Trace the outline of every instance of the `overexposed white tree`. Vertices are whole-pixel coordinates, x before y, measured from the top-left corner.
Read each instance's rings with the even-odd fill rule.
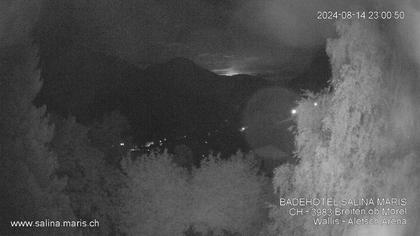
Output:
[[[133,161],[128,157],[122,161],[123,170],[126,174],[126,187],[121,192],[123,206],[120,210],[121,220],[121,231],[129,235],[159,236],[174,235],[182,235],[187,229],[189,225],[189,205],[191,201],[190,189],[187,181],[188,175],[187,171],[173,163],[171,155],[166,152],[162,153],[153,153],[149,155],[144,155]]]
[[[266,201],[267,201],[266,187],[268,182],[264,177],[257,175],[257,163],[254,155],[246,155],[238,153],[225,160],[220,159],[220,157],[211,155],[202,161],[200,168],[193,171],[192,187],[193,203],[191,207],[191,221],[196,231],[204,233],[212,232],[216,235],[223,235],[222,232],[238,233],[241,235],[256,235],[262,227],[267,215]]]
[[[385,198],[389,197],[408,198],[410,213],[406,218],[415,222],[419,214],[419,208],[414,202],[419,196],[418,188],[420,184],[419,169],[419,122],[415,120],[419,115],[417,107],[419,102],[413,88],[418,88],[418,75],[410,61],[389,36],[389,30],[382,24],[371,22],[355,22],[336,24],[339,38],[328,41],[327,51],[330,57],[332,68],[331,88],[319,94],[310,94],[300,102],[298,108],[296,145],[299,162],[297,166],[284,166],[277,168],[274,180],[275,191],[282,197],[331,197],[336,199]],[[271,214],[273,221],[271,231],[273,235],[392,235],[415,235],[418,229],[414,223],[401,227],[381,226],[371,232],[364,226],[355,227],[340,225],[315,226],[312,216],[291,217],[286,208],[277,206],[272,209]]]
[[[226,160],[221,159],[217,156],[210,156],[201,162],[200,168],[193,169],[191,174],[187,168],[181,168],[175,160],[176,156],[164,152],[145,155],[133,161],[129,156],[122,161],[123,170],[126,174],[126,186],[121,193],[123,206],[120,212],[121,218],[121,231],[130,235],[183,235],[188,231],[187,235],[256,235],[262,227],[267,216],[266,202],[269,183],[265,177],[257,175],[256,162],[252,156],[239,153]]]

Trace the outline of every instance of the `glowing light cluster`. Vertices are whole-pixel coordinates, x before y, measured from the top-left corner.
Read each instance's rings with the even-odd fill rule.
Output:
[[[241,127],[239,131],[242,132],[246,131],[248,127],[244,126],[245,127]]]
[[[154,146],[154,142],[152,141],[148,142],[143,146],[147,147],[147,148],[152,146],[153,144]]]
[[[218,69],[213,70],[214,73],[225,76],[232,76],[240,74],[242,74],[234,68],[232,67],[228,67],[230,68]]]

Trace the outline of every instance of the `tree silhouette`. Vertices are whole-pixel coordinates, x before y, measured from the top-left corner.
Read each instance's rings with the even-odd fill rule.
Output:
[[[37,51],[32,45],[24,45],[16,45],[0,49],[0,127],[1,131],[0,136],[0,186],[1,190],[0,197],[0,220],[2,224],[1,231],[10,233],[10,220],[41,220],[45,219],[58,220],[62,219],[71,220],[73,216],[69,205],[69,201],[62,191],[66,184],[66,179],[60,179],[56,176],[57,160],[55,154],[47,147],[53,136],[54,127],[49,124],[49,120],[46,114],[46,106],[37,108],[31,103],[42,86],[39,72],[36,68],[38,62]]]
[[[121,179],[122,175],[118,169],[107,164],[104,158],[104,153],[91,146],[87,136],[88,128],[76,122],[75,117],[70,117],[64,120],[59,120],[55,122],[56,128],[56,133],[52,141],[53,150],[57,153],[59,166],[58,173],[68,178],[68,183],[66,188],[66,192],[69,196],[71,201],[71,206],[78,219],[98,220],[101,227],[83,230],[89,235],[109,235],[115,234],[116,226],[118,222],[116,213],[119,206],[117,198],[118,189],[121,185]]]

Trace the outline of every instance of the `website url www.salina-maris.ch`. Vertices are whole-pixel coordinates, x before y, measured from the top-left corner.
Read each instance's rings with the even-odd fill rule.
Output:
[[[99,221],[95,219],[95,220],[88,221],[84,220],[54,220],[44,219],[46,220],[42,220],[30,221],[26,220],[18,221],[20,220],[14,221],[10,221],[10,226],[13,228],[57,228],[61,227],[66,228],[92,228],[99,227]]]

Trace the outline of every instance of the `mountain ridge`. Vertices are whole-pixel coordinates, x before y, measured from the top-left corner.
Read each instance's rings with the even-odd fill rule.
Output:
[[[118,58],[92,51],[80,46],[72,46],[55,53],[54,57],[42,58],[41,75],[44,81],[44,85],[35,101],[36,105],[46,104],[49,111],[65,117],[71,115],[75,116],[79,122],[88,124],[98,120],[105,114],[118,109],[130,122],[136,140],[143,141],[158,136],[168,136],[172,133],[203,133],[209,130],[217,129],[226,119],[233,123],[228,130],[235,131],[240,121],[240,112],[247,100],[256,90],[273,85],[268,81],[261,78],[245,75],[238,75],[230,77],[218,75],[199,66],[191,60],[184,58],[175,58],[162,63],[150,65],[146,69],[141,69]]]

